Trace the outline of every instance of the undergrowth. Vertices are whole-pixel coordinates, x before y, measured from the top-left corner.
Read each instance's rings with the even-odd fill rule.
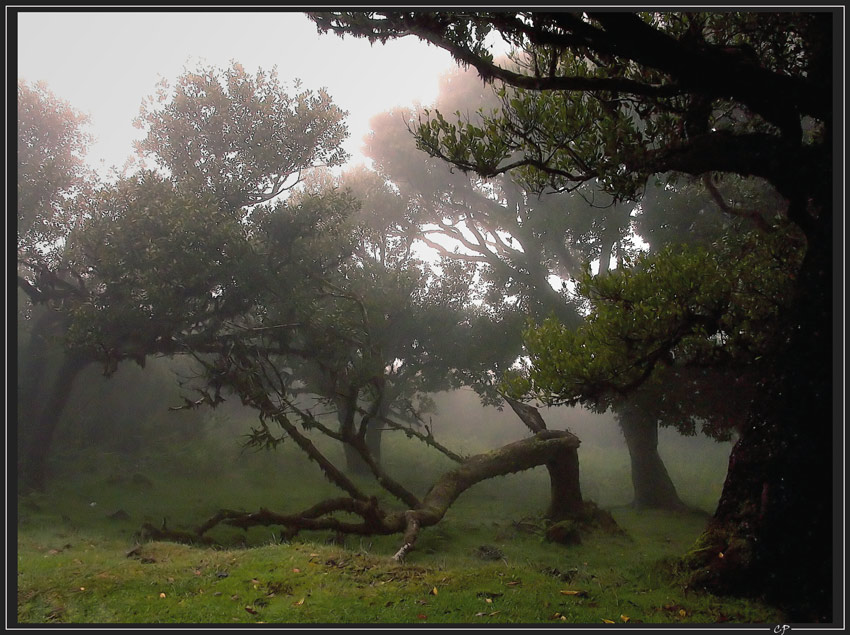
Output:
[[[241,453],[231,444],[212,446],[199,443],[134,456],[76,448],[53,461],[54,477],[47,492],[20,497],[17,512],[17,621],[26,624],[472,624],[612,624],[660,623],[705,624],[728,623],[781,624],[781,611],[757,601],[708,595],[687,590],[676,574],[675,559],[688,551],[702,532],[722,480],[723,466],[706,466],[690,458],[694,481],[713,483],[710,488],[692,488],[695,513],[637,511],[617,503],[629,480],[620,463],[590,449],[580,456],[583,479],[589,478],[587,489],[618,492],[599,503],[609,507],[625,534],[584,534],[581,544],[567,547],[545,541],[540,516],[547,503],[548,477],[544,468],[484,482],[465,492],[437,526],[426,528],[403,564],[391,561],[401,537],[339,537],[320,532],[304,532],[288,543],[275,528],[216,528],[211,534],[224,548],[195,547],[161,542],[137,543],[136,533],[143,522],[164,523],[172,529],[192,529],[223,508],[295,512],[338,493],[295,448],[285,445],[275,452]],[[396,437],[386,438],[385,454],[387,469],[421,496],[439,473],[453,465],[443,457],[417,449]],[[671,472],[688,473],[674,460]]]

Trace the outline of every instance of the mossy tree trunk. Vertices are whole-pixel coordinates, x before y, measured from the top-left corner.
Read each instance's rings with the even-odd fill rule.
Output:
[[[152,539],[167,539],[185,542],[205,542],[204,534],[219,523],[244,528],[255,526],[284,526],[292,533],[302,530],[325,530],[363,535],[386,535],[404,532],[403,544],[394,557],[399,561],[412,549],[422,528],[437,524],[460,495],[469,488],[484,480],[530,469],[550,463],[570,449],[575,450],[580,441],[568,431],[544,430],[529,438],[512,443],[492,451],[470,457],[456,468],[442,475],[427,492],[423,499],[404,511],[388,512],[380,508],[376,498],[361,495],[353,488],[354,497],[326,500],[298,514],[282,515],[263,509],[253,513],[222,510],[192,533],[174,532],[147,524],[143,528],[143,534]],[[344,521],[332,516],[336,512],[345,512],[361,516],[362,522]]]
[[[565,447],[554,455],[546,464],[550,479],[550,502],[546,517],[553,521],[559,521],[575,517],[584,506],[580,485],[580,477],[578,453],[577,447]]]
[[[577,449],[580,443],[579,439],[570,433],[575,440],[575,446],[564,446],[561,451],[555,454],[545,463],[550,479],[550,502],[546,517],[554,521],[564,520],[581,514],[584,508],[580,485],[580,475],[578,454]],[[545,422],[537,409],[533,407],[510,398],[506,398],[507,402],[522,421],[533,433],[537,434],[547,430]]]

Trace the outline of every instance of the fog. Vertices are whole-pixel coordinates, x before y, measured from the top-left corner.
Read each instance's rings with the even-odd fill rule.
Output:
[[[604,506],[620,506],[629,504],[632,499],[629,453],[623,435],[613,413],[597,414],[579,406],[539,409],[549,429],[570,430],[582,441],[579,451],[583,495]],[[700,435],[688,437],[673,429],[660,427],[658,437],[658,450],[683,501],[710,512],[720,495],[733,442],[718,442]],[[502,410],[481,404],[476,394],[467,388],[456,391],[434,395],[437,410],[432,419],[435,435],[450,438],[462,452],[474,453],[495,448],[531,434],[507,405]],[[539,467],[542,477],[545,471]]]
[[[128,482],[135,473],[152,480],[169,480],[179,490],[181,478],[192,484],[200,473],[240,481],[254,474],[268,474],[263,488],[309,483],[327,485],[314,465],[310,464],[290,442],[268,452],[244,449],[245,436],[257,422],[257,412],[242,405],[234,395],[214,409],[174,410],[189,393],[181,390],[178,382],[192,375],[191,365],[186,359],[149,359],[144,370],[133,364],[122,364],[112,378],[103,377],[101,368],[93,364],[80,374],[56,433],[54,456],[49,459],[50,474],[66,487],[83,491],[90,482]],[[549,429],[568,429],[580,438],[581,487],[584,497],[608,508],[630,505],[633,496],[628,449],[613,413],[595,414],[581,407],[540,408]],[[509,406],[502,409],[484,405],[471,389],[432,394],[435,407],[422,417],[437,441],[461,455],[475,455],[531,435]],[[659,452],[683,501],[710,514],[719,498],[732,442],[718,443],[702,436],[684,437],[673,429],[659,429]],[[388,470],[424,492],[434,478],[455,465],[431,448],[398,432],[386,432],[384,458]],[[527,473],[501,478],[502,485],[485,490],[496,495],[515,496],[518,489],[532,487],[531,497],[543,512],[549,485],[545,468],[539,467]],[[314,433],[311,437],[333,461],[342,461],[341,446]],[[304,398],[319,418],[333,424],[335,411],[311,398]],[[420,457],[423,473],[410,472],[410,456]],[[326,494],[333,495],[335,490],[328,485]]]

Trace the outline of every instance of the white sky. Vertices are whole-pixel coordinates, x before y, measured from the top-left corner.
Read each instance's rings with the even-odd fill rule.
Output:
[[[89,161],[97,168],[121,167],[132,152],[132,141],[142,134],[131,125],[144,97],[153,93],[160,76],[172,81],[187,67],[193,67],[199,62],[216,67],[228,67],[232,59],[239,62],[252,74],[260,67],[269,70],[276,65],[283,83],[299,77],[307,89],[327,88],[335,103],[350,114],[347,119],[350,137],[345,146],[355,162],[364,160],[358,155],[371,116],[396,106],[430,102],[436,97],[438,77],[456,65],[447,52],[411,37],[372,46],[367,40],[318,33],[315,25],[301,12],[187,12],[174,10],[157,12],[108,11],[76,12],[23,12],[18,14],[18,78],[33,82],[43,79],[54,94],[90,116],[95,139],[88,153]]]

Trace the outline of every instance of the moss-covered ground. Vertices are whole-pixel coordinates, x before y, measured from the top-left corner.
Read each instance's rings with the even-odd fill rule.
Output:
[[[223,546],[214,548],[158,542],[136,543],[136,533],[143,521],[187,529],[202,523],[220,508],[296,511],[338,492],[291,446],[260,454],[238,454],[229,445],[197,442],[132,459],[93,448],[56,453],[50,489],[18,499],[15,565],[18,622],[28,624],[444,624],[574,625],[579,624],[781,624],[781,611],[755,600],[714,596],[689,591],[675,573],[675,558],[687,553],[701,533],[722,482],[723,466],[704,466],[690,456],[689,467],[667,459],[682,492],[687,489],[686,476],[702,486],[688,489],[701,513],[638,511],[599,496],[600,505],[609,508],[625,534],[584,534],[580,545],[565,546],[545,541],[539,520],[549,491],[545,468],[481,483],[463,494],[439,525],[424,530],[415,548],[402,564],[391,561],[400,537],[339,537],[307,532],[286,543],[273,528],[242,531],[222,526],[211,533]],[[419,493],[451,462],[389,437],[385,449],[387,468]],[[603,453],[590,448],[581,456],[583,475],[594,476],[587,489],[598,493],[628,489],[627,464],[616,473]]]

